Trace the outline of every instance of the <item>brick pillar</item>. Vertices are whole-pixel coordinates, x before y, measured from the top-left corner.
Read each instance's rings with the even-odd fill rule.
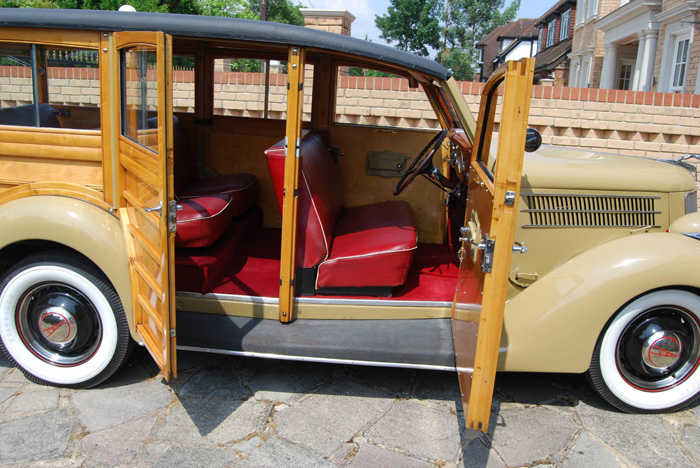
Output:
[[[356,18],[353,14],[346,10],[309,9],[303,8],[299,9],[304,17],[306,27],[312,28],[348,36],[351,36],[351,24]]]

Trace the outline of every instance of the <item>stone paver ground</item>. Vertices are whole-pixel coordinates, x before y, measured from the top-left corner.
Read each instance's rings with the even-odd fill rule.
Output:
[[[592,391],[582,376],[547,374],[498,374],[489,434],[482,434],[464,429],[464,417],[455,373],[342,366],[242,358],[179,352],[179,379],[166,384],[145,351],[138,348],[120,372],[98,388],[87,390],[60,389],[34,385],[0,356],[0,466],[21,467],[259,467],[309,468],[318,467],[376,468],[463,467],[491,468],[545,466],[569,468],[614,467],[700,466],[700,406],[670,415],[624,415],[611,408]]]

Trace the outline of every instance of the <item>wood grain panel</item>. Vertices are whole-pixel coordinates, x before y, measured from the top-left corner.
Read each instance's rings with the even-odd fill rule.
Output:
[[[0,184],[14,186],[36,182],[71,182],[90,187],[101,191],[103,181],[101,162],[77,161],[0,156]]]

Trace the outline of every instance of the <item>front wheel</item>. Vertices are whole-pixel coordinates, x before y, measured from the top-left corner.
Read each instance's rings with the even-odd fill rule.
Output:
[[[91,264],[77,257],[61,252],[48,252],[32,255],[13,266],[4,276],[0,286],[0,346],[11,361],[18,366],[29,379],[37,383],[77,388],[88,388],[101,383],[114,373],[126,359],[130,346],[128,324],[119,298],[105,276]]]
[[[645,413],[681,410],[700,398],[700,373],[697,369],[700,362],[700,297],[687,291],[677,290],[662,290],[647,294],[631,302],[616,315],[601,335],[596,346],[588,373],[591,382],[599,394],[611,404],[622,411],[633,413]]]

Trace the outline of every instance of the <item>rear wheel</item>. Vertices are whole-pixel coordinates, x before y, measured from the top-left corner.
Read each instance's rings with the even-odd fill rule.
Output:
[[[89,262],[62,252],[48,252],[30,256],[11,268],[5,275],[0,285],[0,343],[5,353],[24,373],[28,378],[38,383],[70,387],[85,388],[99,384],[113,374],[126,359],[130,346],[128,324],[119,298],[105,276]]]
[[[650,293],[635,300],[619,312],[599,338],[593,355],[588,377],[599,394],[615,407],[625,412],[644,412],[677,411],[689,405],[700,397],[700,373],[697,369],[700,362],[700,297],[690,292],[679,290],[664,290]]]

